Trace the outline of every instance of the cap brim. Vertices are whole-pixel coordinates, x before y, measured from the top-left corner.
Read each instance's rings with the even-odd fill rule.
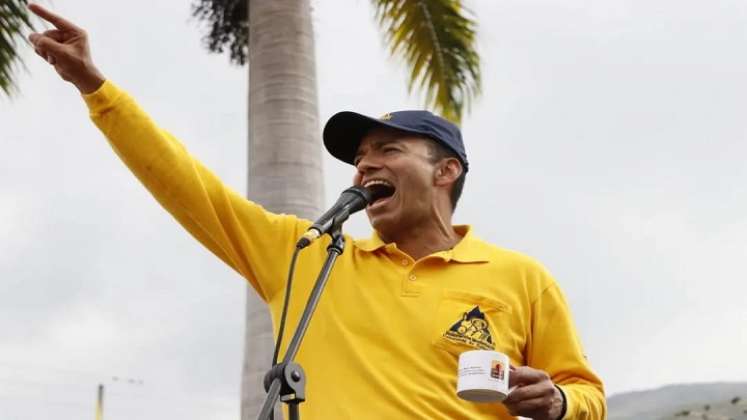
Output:
[[[327,122],[323,131],[323,141],[325,146],[329,153],[338,159],[349,164],[353,165],[358,148],[364,136],[372,129],[378,127],[387,127],[405,131],[411,131],[409,129],[361,114],[349,111],[342,111],[332,116]]]

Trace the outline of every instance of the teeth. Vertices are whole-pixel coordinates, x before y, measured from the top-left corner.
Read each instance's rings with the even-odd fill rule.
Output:
[[[387,181],[383,180],[379,180],[378,179],[374,180],[370,180],[365,183],[363,186],[367,188],[373,185],[382,185],[390,187],[393,187],[392,184]]]

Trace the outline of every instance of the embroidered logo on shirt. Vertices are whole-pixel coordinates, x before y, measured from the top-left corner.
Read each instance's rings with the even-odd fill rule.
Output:
[[[449,330],[444,333],[444,337],[453,341],[466,344],[484,350],[494,349],[494,345],[489,326],[484,313],[480,311],[479,306],[475,306],[471,311],[463,313],[461,319],[451,326]]]

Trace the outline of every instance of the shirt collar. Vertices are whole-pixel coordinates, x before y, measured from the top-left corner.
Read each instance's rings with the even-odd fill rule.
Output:
[[[469,225],[457,225],[453,228],[458,234],[462,235],[462,239],[458,242],[454,248],[433,254],[443,257],[447,261],[452,260],[463,263],[482,262],[486,262],[490,261],[490,246],[472,234],[472,227]],[[354,241],[354,245],[361,250],[365,252],[373,252],[382,248],[387,248],[396,249],[396,243],[385,244],[376,231],[374,230],[370,238],[362,239],[358,239]]]

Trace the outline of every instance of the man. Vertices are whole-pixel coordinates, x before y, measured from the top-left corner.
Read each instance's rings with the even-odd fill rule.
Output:
[[[469,165],[458,127],[426,111],[401,111],[376,119],[349,112],[335,114],[324,128],[324,144],[333,155],[355,167],[354,183],[375,191],[378,199],[365,208],[375,232],[369,240],[352,240],[339,260],[296,360],[307,370],[307,402],[300,406],[304,419],[383,419],[424,418],[505,419],[520,416],[541,420],[570,419],[604,419],[606,409],[601,382],[586,363],[561,290],[542,266],[528,257],[487,244],[473,236],[468,226],[452,226],[451,220]],[[272,214],[230,190],[185,151],[177,140],[154,124],[129,95],[106,79],[91,61],[85,32],[66,20],[34,4],[30,9],[57,29],[29,36],[37,53],[53,65],[62,78],[74,84],[84,96],[92,118],[125,163],[158,200],[194,237],[247,279],[270,308],[274,320],[279,319],[284,295],[285,274],[295,242],[311,224],[293,216]],[[517,387],[503,403],[473,403],[459,399],[455,393],[458,354],[475,349],[495,349],[511,357],[510,383]],[[294,296],[308,296],[328,241],[325,237],[301,253],[293,292]],[[294,299],[288,313],[291,323],[300,317],[303,299]]]

